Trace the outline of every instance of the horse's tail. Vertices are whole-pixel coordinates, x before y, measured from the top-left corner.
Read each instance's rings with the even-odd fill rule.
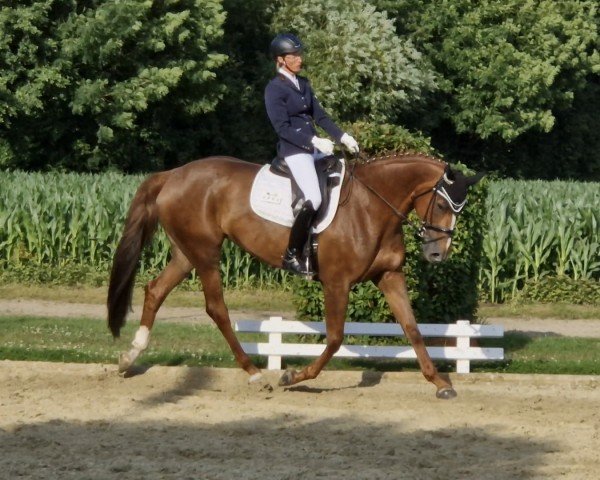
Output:
[[[109,285],[107,302],[108,312],[108,325],[114,337],[119,337],[121,328],[124,326],[127,314],[130,309],[136,272],[143,248],[151,239],[158,225],[156,199],[168,177],[168,171],[152,175],[139,187],[131,204],[123,233],[114,256]]]

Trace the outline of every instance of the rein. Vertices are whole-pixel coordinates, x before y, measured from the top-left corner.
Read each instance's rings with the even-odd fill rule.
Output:
[[[354,170],[356,166],[356,162],[354,162],[349,173],[351,182],[355,179],[371,193],[381,200],[384,204],[388,206],[393,213],[404,222],[413,227],[416,231],[416,235],[422,240],[424,244],[431,243],[439,240],[439,238],[425,240],[425,234],[427,230],[430,230],[452,237],[454,229],[437,226],[427,221],[427,219],[432,217],[435,194],[440,194],[440,188],[443,181],[443,175],[438,181],[434,187],[418,194],[413,196],[413,202],[417,199],[431,192],[435,193],[433,194],[429,202],[425,215],[425,220],[421,220],[420,225],[410,220],[408,216],[399,210],[371,186],[366,183],[355,175]],[[350,195],[352,184],[350,184],[348,198]],[[445,199],[445,194],[441,196]]]

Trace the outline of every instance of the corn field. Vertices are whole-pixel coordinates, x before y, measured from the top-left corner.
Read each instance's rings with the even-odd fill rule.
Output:
[[[7,268],[20,264],[59,267],[74,263],[93,266],[97,271],[106,271],[107,278],[112,262],[112,257],[120,237],[130,203],[137,188],[144,177],[114,173],[95,175],[67,173],[43,173],[3,172],[0,183],[0,264]],[[229,287],[266,287],[287,282],[288,274],[282,271],[270,268],[253,259],[227,240],[224,245],[221,265],[224,286]],[[159,230],[152,243],[145,250],[140,267],[140,272],[157,272],[167,264],[169,253],[169,243],[163,231]]]
[[[494,303],[513,299],[528,280],[538,280],[546,276],[566,276],[576,279],[589,278],[598,280],[600,276],[599,236],[600,212],[600,185],[585,183],[499,180],[491,183],[487,200],[487,232],[484,239],[480,277],[481,295]],[[69,264],[89,265],[107,276],[131,200],[143,177],[110,173],[98,175],[45,173],[3,172],[0,183],[0,269],[22,264],[59,267]],[[225,287],[265,287],[289,284],[290,279],[287,273],[267,267],[244,253],[230,242],[226,242],[223,249],[221,268]],[[140,272],[157,272],[167,263],[170,244],[160,230],[143,255]]]
[[[487,233],[484,238],[483,253],[484,257],[480,271],[480,284],[490,301],[497,302],[513,299],[528,280],[537,281],[547,276],[566,276],[575,279],[600,279],[599,227],[600,223],[600,184],[563,181],[526,181],[502,180],[491,183],[487,200]]]

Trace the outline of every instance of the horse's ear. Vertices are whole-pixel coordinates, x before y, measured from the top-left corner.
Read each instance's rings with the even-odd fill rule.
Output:
[[[456,179],[456,172],[448,165],[445,170],[444,175],[444,179],[446,183],[450,185],[454,183]]]
[[[476,184],[477,183],[485,176],[485,172],[480,172],[470,177],[466,177],[467,186],[471,186]]]

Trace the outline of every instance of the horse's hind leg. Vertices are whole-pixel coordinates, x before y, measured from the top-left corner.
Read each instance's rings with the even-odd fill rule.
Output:
[[[200,265],[196,265],[196,270],[200,278],[203,288],[207,313],[214,321],[226,340],[237,362],[250,376],[250,382],[258,381],[262,376],[260,371],[253,363],[250,358],[243,350],[236,336],[232,327],[227,307],[224,300],[217,254],[217,261],[208,261],[204,262]]]
[[[158,311],[164,300],[173,289],[176,286],[183,281],[193,268],[191,264],[179,249],[174,246],[172,248],[172,257],[169,263],[157,278],[148,283],[145,289],[145,296],[140,326],[136,333],[130,350],[121,354],[119,360],[119,372],[122,373],[128,370],[132,365],[141,352],[147,348],[149,341],[150,331],[152,328]]]

